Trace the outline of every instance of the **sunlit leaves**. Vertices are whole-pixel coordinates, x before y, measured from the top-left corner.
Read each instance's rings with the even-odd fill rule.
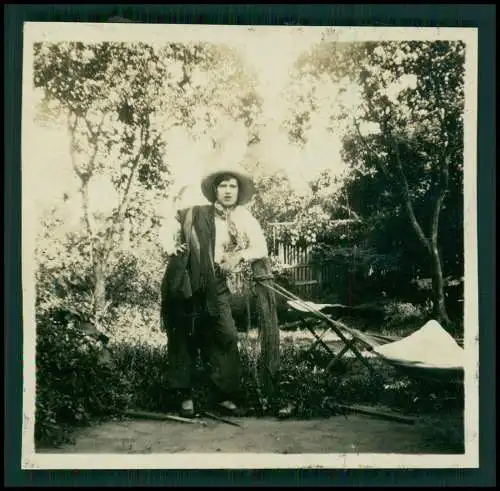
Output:
[[[376,165],[384,159],[390,172],[391,162],[395,160],[394,147],[396,138],[407,147],[406,156],[401,162],[418,189],[431,188],[427,185],[420,185],[418,180],[426,178],[424,173],[415,173],[413,169],[420,167],[428,170],[430,162],[435,168],[444,151],[453,148],[453,165],[460,165],[461,157],[459,153],[462,135],[463,85],[463,68],[464,46],[458,42],[382,42],[378,43],[350,43],[342,46],[343,56],[339,57],[339,50],[335,43],[325,43],[311,52],[307,61],[301,60],[302,71],[305,67],[319,80],[327,74],[338,84],[346,84],[346,79],[358,84],[363,102],[358,106],[361,111],[356,116],[353,110],[342,114],[351,120],[355,119],[361,125],[368,122],[379,126],[381,136],[351,133],[345,140],[344,158],[356,166],[368,164]],[[343,94],[348,89],[340,89]]]
[[[73,167],[83,186],[92,186],[105,176],[113,184],[116,201],[113,212],[108,216],[94,212],[94,223],[105,227],[94,232],[104,240],[105,230],[126,216],[131,220],[144,223],[152,223],[131,211],[140,202],[139,209],[146,210],[139,190],[152,192],[159,200],[169,184],[169,168],[165,150],[168,130],[175,126],[181,126],[190,130],[194,138],[215,130],[227,117],[233,121],[242,121],[249,130],[254,126],[260,110],[261,102],[254,89],[255,82],[245,70],[237,53],[223,46],[205,43],[172,43],[156,46],[139,43],[38,43],[34,49],[34,85],[44,93],[41,109],[44,119],[59,118],[70,134]],[[86,206],[92,210],[100,206]],[[87,198],[92,195],[85,191]],[[106,201],[114,200],[107,196]]]
[[[372,224],[371,242],[389,253],[406,242],[409,259],[414,250],[408,245],[414,242],[414,232],[409,225],[403,198],[408,183],[407,196],[426,235],[430,237],[433,212],[437,197],[447,185],[448,190],[441,215],[440,241],[444,264],[457,271],[456,253],[462,246],[462,239],[458,231],[461,227],[462,201],[464,78],[464,45],[460,42],[391,42],[339,43],[324,41],[302,56],[297,65],[295,87],[304,80],[305,89],[290,93],[296,104],[289,116],[289,128],[292,139],[306,140],[313,112],[329,111],[331,115],[327,125],[328,129],[341,128],[344,138],[342,157],[349,164],[351,172],[342,189],[350,194],[356,209],[364,220]],[[337,107],[331,108],[326,104],[318,104],[318,93],[330,86]],[[408,227],[404,240],[398,235],[403,226]],[[450,172],[447,180],[445,168]],[[321,117],[314,121],[320,123]]]

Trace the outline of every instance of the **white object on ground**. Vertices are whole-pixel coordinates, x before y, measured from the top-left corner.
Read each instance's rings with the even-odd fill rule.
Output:
[[[427,368],[450,369],[462,369],[464,366],[464,350],[458,345],[453,337],[435,320],[431,320],[418,330],[410,335],[400,340],[374,348],[374,351],[384,357],[405,364],[410,364],[418,367]]]

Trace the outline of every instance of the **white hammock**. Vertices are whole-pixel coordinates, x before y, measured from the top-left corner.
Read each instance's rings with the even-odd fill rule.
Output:
[[[410,335],[400,340],[381,345],[373,348],[373,351],[385,359],[399,365],[408,367],[444,370],[463,370],[465,353],[452,336],[435,320],[431,320],[418,330]]]

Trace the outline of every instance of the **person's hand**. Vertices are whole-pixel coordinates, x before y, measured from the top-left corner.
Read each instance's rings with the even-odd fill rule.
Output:
[[[233,272],[243,259],[239,252],[235,252],[231,253],[227,253],[223,255],[220,265],[221,268],[224,272],[229,273]]]
[[[171,254],[173,256],[175,256],[181,253],[183,253],[187,251],[187,243],[183,243],[181,244],[176,246],[174,250]]]

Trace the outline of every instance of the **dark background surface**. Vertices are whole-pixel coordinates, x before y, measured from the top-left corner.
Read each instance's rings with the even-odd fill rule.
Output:
[[[495,172],[495,21],[496,9],[493,5],[237,5],[6,5],[4,20],[5,114],[5,212],[4,254],[5,276],[5,377],[6,397],[4,453],[5,486],[65,485],[106,486],[144,485],[148,486],[183,485],[215,486],[228,485],[348,485],[353,486],[436,485],[440,486],[463,485],[491,486],[496,484],[495,414],[495,360],[494,356],[495,320],[494,232]],[[383,26],[433,27],[477,27],[479,39],[478,138],[478,250],[480,337],[480,469],[438,470],[307,470],[217,471],[131,471],[121,470],[91,471],[21,471],[22,391],[22,322],[21,247],[21,147],[22,41],[23,22],[107,22],[114,17],[141,23],[192,23],[201,24]]]

